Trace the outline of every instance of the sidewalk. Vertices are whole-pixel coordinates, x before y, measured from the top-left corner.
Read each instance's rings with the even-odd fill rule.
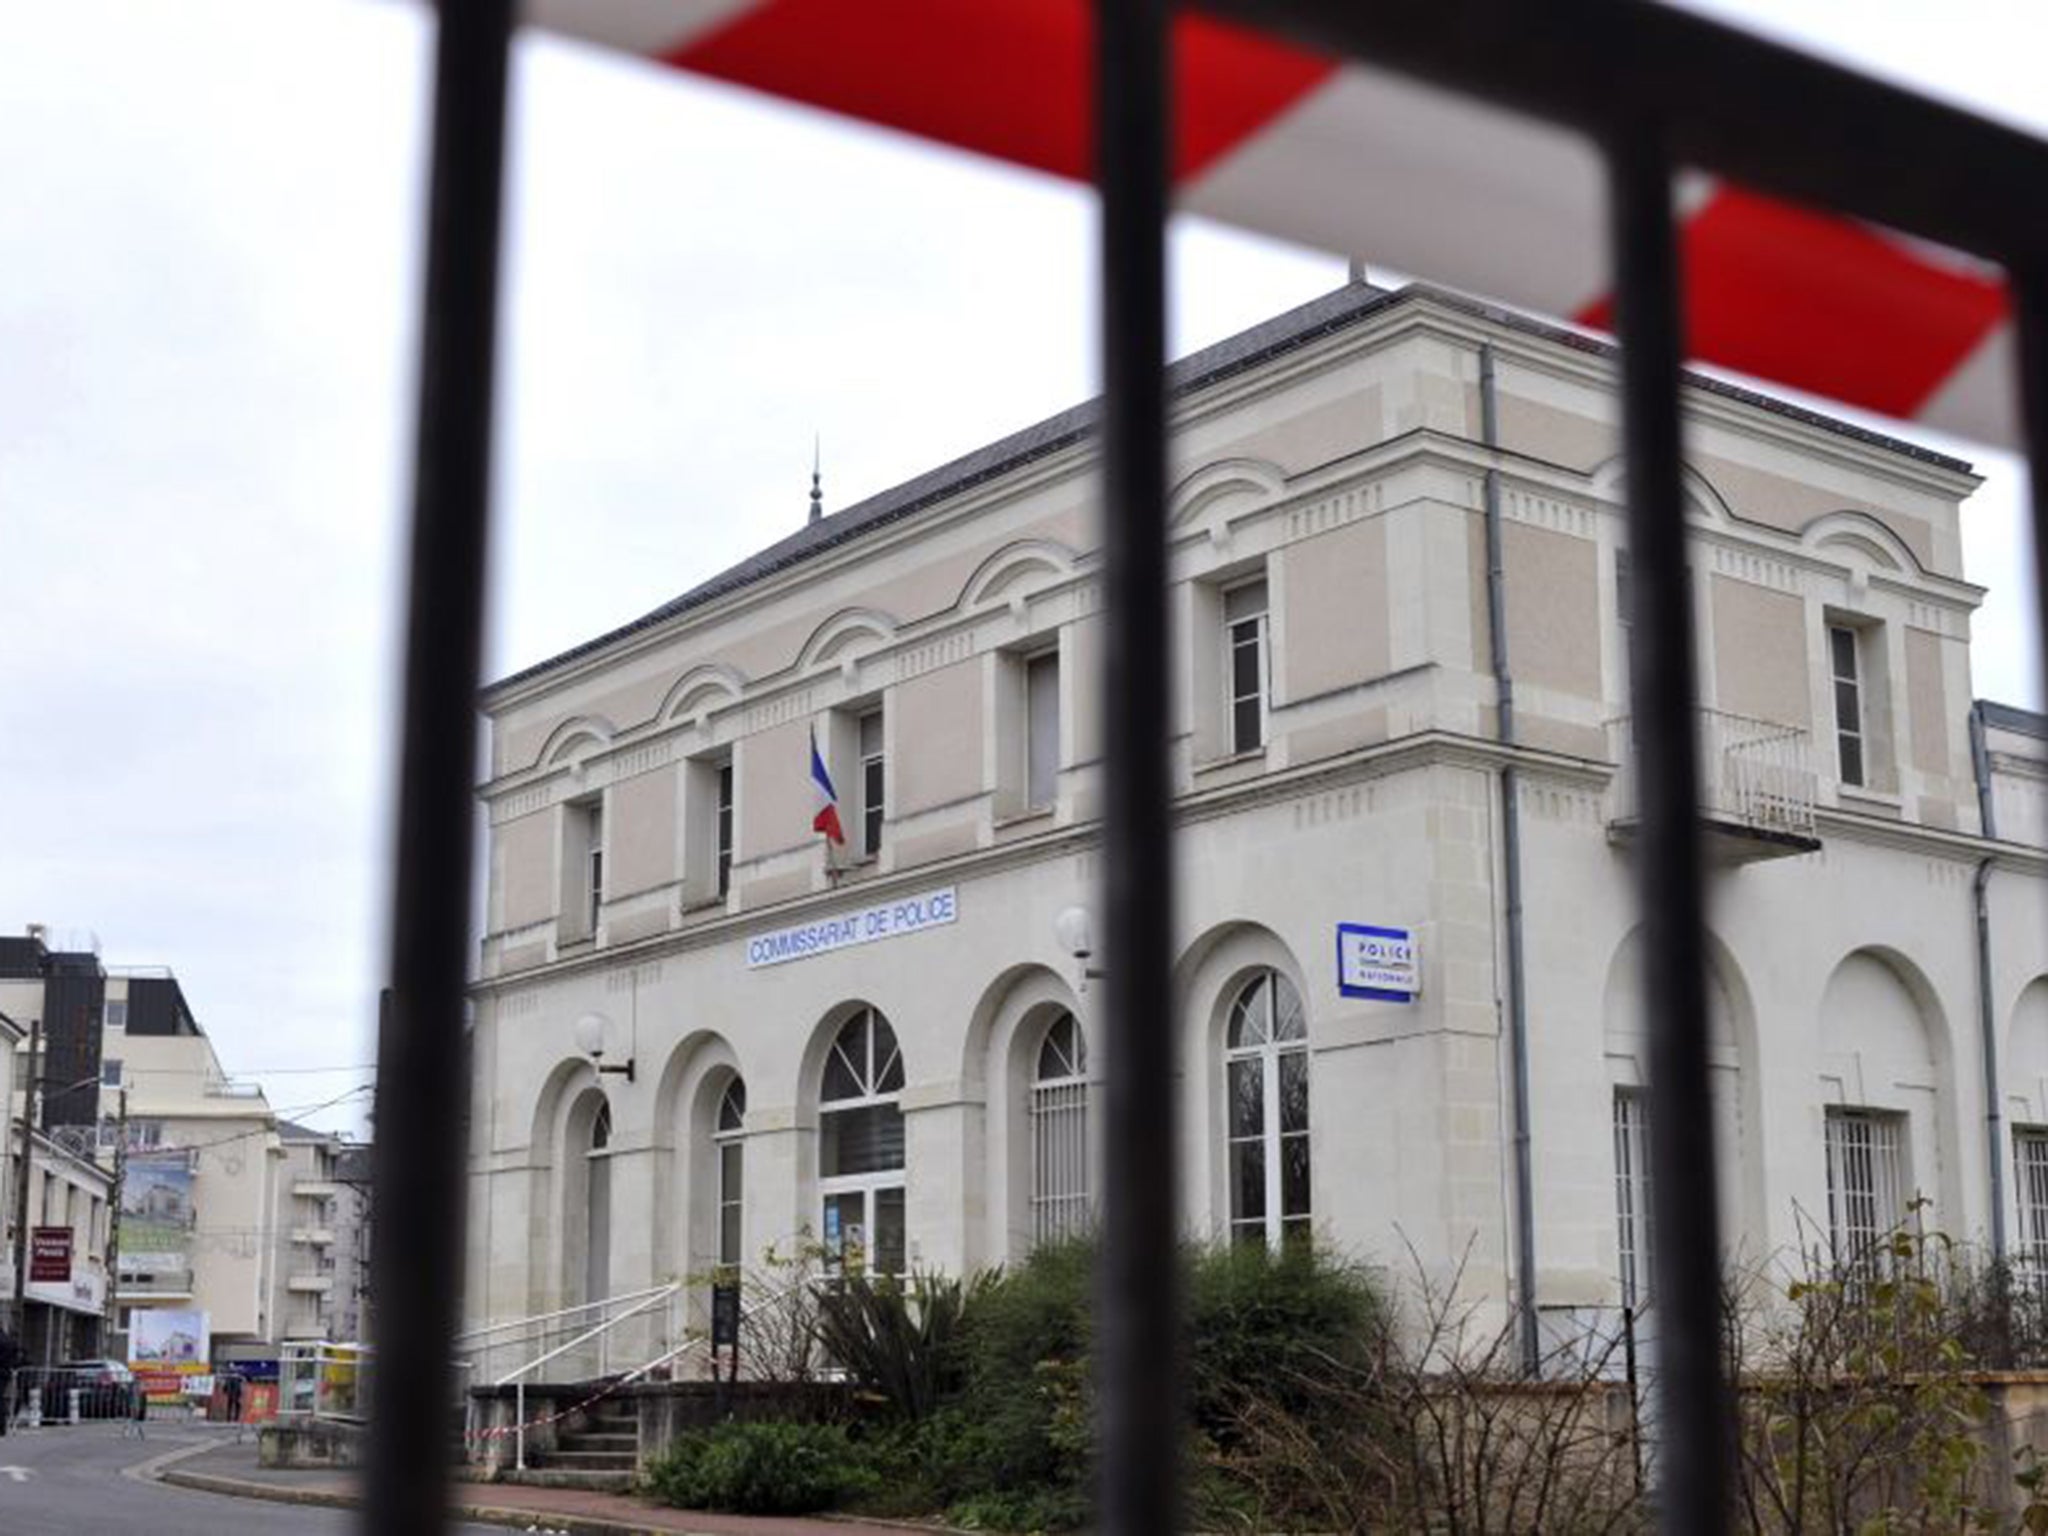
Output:
[[[864,1523],[839,1518],[755,1517],[678,1510],[627,1495],[493,1483],[451,1482],[451,1512],[466,1520],[569,1532],[576,1536],[903,1536],[905,1526]],[[155,1475],[166,1483],[219,1494],[297,1504],[355,1507],[360,1501],[360,1477],[345,1471],[265,1469],[259,1466],[253,1436],[245,1443],[213,1446],[160,1463]]]

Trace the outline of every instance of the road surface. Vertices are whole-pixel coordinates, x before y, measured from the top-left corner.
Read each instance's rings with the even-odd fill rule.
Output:
[[[139,1443],[116,1422],[17,1431],[0,1439],[0,1536],[118,1536],[273,1536],[356,1536],[358,1515],[352,1511],[246,1500],[173,1487],[138,1474],[134,1469],[155,1458],[198,1443],[218,1443],[229,1430],[157,1421],[148,1424],[147,1439]],[[503,1527],[462,1525],[459,1532],[503,1536]]]

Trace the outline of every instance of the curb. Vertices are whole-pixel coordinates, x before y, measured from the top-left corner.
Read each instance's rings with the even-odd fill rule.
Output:
[[[689,1536],[670,1528],[616,1522],[541,1510],[451,1502],[447,1512],[460,1520],[584,1536]],[[332,1490],[291,1488],[198,1472],[164,1470],[146,1474],[168,1485],[226,1496],[294,1505],[353,1509],[360,1506],[357,1494]]]

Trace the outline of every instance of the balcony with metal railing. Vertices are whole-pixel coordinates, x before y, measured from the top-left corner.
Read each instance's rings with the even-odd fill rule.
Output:
[[[1720,863],[1735,864],[1806,854],[1820,848],[1815,813],[1818,785],[1808,731],[1798,727],[1701,707],[1694,710],[1699,761],[1699,813],[1709,852]],[[1623,716],[1608,722],[1609,751],[1618,768],[1609,788],[1607,815],[1610,837],[1623,844],[1633,840],[1639,818],[1637,766],[1633,716]]]

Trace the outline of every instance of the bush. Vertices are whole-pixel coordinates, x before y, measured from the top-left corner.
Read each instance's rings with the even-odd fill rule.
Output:
[[[926,1275],[914,1276],[907,1286],[892,1277],[849,1276],[822,1289],[817,1298],[817,1335],[829,1355],[862,1387],[883,1399],[898,1418],[914,1421],[929,1417],[943,1398],[958,1392],[960,1373],[958,1338],[967,1307],[990,1285],[993,1277],[985,1274],[969,1281]]]
[[[1386,1319],[1381,1298],[1364,1270],[1314,1245],[1301,1242],[1272,1253],[1261,1244],[1196,1247],[1186,1255],[1190,1409],[1197,1429],[1208,1437],[1227,1436],[1248,1396],[1289,1414],[1312,1416],[1332,1379],[1367,1369],[1379,1352]]]
[[[673,1506],[751,1514],[801,1514],[830,1508],[874,1490],[877,1480],[841,1427],[758,1421],[726,1424],[682,1436],[648,1467],[644,1484],[653,1497]]]

